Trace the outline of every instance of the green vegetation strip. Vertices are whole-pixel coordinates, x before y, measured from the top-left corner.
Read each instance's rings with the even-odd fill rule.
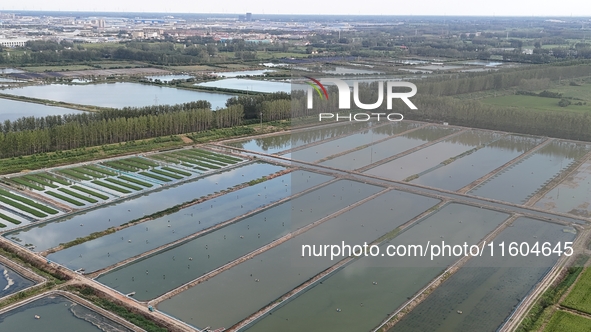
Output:
[[[39,173],[35,175],[37,176],[46,179],[50,181],[58,183],[64,185],[70,185],[70,183],[69,182],[57,177],[55,177],[45,173]]]
[[[2,223],[0,223],[0,228],[4,228],[7,226]]]
[[[169,182],[173,180],[166,178],[165,178],[152,173],[146,172],[140,172],[139,174],[144,176],[156,179],[165,182]]]
[[[121,159],[116,161],[127,166],[138,168],[136,169],[141,169],[146,170],[150,168],[149,166],[132,161],[128,159]]]
[[[0,174],[5,174],[21,172],[23,170],[33,170],[85,162],[117,156],[124,154],[148,152],[154,150],[178,147],[184,145],[183,140],[173,140],[168,137],[165,138],[158,138],[126,142],[121,144],[117,143],[87,148],[81,148],[69,150],[34,154],[17,158],[7,157],[0,160]],[[213,137],[207,136],[206,141]]]
[[[91,182],[94,184],[99,185],[112,190],[126,194],[131,193],[129,190],[112,185],[98,180],[95,180]]]
[[[40,210],[49,214],[56,214],[59,212],[58,211],[43,205],[35,202],[27,198],[21,196],[15,195],[9,192],[0,189],[0,195],[3,195],[19,201],[26,204],[36,208]]]
[[[179,162],[175,160],[168,157],[166,157],[163,155],[151,155],[150,158],[161,161],[176,163],[178,163]]]
[[[152,184],[142,181],[141,180],[126,176],[120,176],[119,179],[134,183],[145,187],[152,187]]]
[[[42,218],[47,217],[47,215],[37,210],[31,208],[27,206],[14,201],[10,200],[5,197],[0,195],[0,202],[2,202],[7,204],[22,211],[27,212],[37,217]]]
[[[143,188],[121,181],[112,178],[108,178],[104,180],[118,185],[124,187],[134,190],[138,191],[143,189]]]
[[[84,174],[79,173],[71,169],[64,169],[57,171],[60,173],[71,177],[78,180],[91,180],[93,179],[89,177]]]
[[[143,158],[137,157],[133,157],[128,159],[126,159],[140,164],[143,164],[151,167],[155,167],[160,166],[156,163]]]
[[[543,332],[586,332],[591,331],[591,319],[590,319],[577,315],[567,312],[558,310],[552,317],[550,321],[545,328]]]
[[[24,179],[16,177],[17,178],[12,178],[9,180],[17,184],[22,185],[26,187],[40,191],[42,191],[46,189],[34,183],[29,182]]]
[[[75,189],[82,192],[86,193],[101,199],[106,200],[109,198],[108,196],[101,194],[86,188],[78,186],[72,186],[71,188]]]
[[[190,176],[193,174],[185,171],[184,171],[169,167],[162,167],[162,169],[167,171],[179,174],[185,176]]]
[[[591,269],[587,268],[583,273],[573,288],[565,299],[562,304],[563,306],[567,307],[587,313],[591,313]]]
[[[87,169],[83,167],[72,168],[73,171],[84,174],[94,178],[103,178],[106,176],[101,173],[98,173]]]
[[[47,186],[52,188],[56,188],[59,187],[55,185],[47,180],[31,175],[26,175],[22,177],[29,181],[34,182],[38,184],[43,186]]]
[[[176,179],[181,179],[184,177],[174,174],[175,173],[170,173],[162,170],[156,169],[152,169],[151,172],[161,175]]]
[[[134,168],[128,166],[114,161],[109,161],[111,162],[104,162],[103,164],[121,171],[125,171],[134,172],[138,170]]]
[[[98,232],[94,232],[84,237],[80,237],[66,243],[61,243],[60,246],[64,249],[75,246],[82,243],[93,240],[98,238],[115,232],[116,230],[115,228],[111,227],[106,230]]]
[[[4,214],[0,213],[0,219],[2,219],[6,221],[10,222],[16,225],[20,224],[21,223],[20,221],[8,216]]]
[[[111,171],[94,165],[87,165],[83,167],[98,173],[101,173],[108,176],[114,176],[118,174],[116,173]]]
[[[63,192],[69,195],[80,199],[91,203],[97,203],[98,201],[94,199],[75,192],[65,188],[59,188],[58,190]]]
[[[95,294],[95,290],[87,286],[72,286],[69,290],[74,292],[83,298],[104,309],[143,329],[148,332],[168,332],[166,328],[159,326],[153,321],[137,313],[135,313],[122,306],[117,304],[110,300],[99,296]]]
[[[187,153],[183,153],[187,156],[189,156],[197,160],[199,160],[207,162],[221,166],[225,166],[228,164],[215,159],[219,159],[212,156],[203,154],[198,154],[187,151],[184,151]]]
[[[566,274],[555,287],[551,287],[546,290],[536,302],[522,321],[519,327],[514,331],[521,332],[536,331],[540,329],[549,316],[554,310],[554,305],[559,301],[562,296],[575,281],[583,269],[581,266],[587,261],[588,257],[583,255],[577,258],[573,267],[568,268]]]
[[[234,157],[215,153],[203,150],[186,150],[189,152],[202,156],[207,157],[221,161],[233,161],[234,163],[242,161],[241,160],[241,159]]]
[[[192,168],[202,171],[208,171],[208,169],[203,167],[197,166],[196,166]]]
[[[173,155],[170,157],[176,159],[174,160],[179,160],[185,162],[193,164],[195,164],[195,160],[193,159],[188,158],[184,157],[181,155]]]
[[[83,203],[82,203],[69,197],[64,196],[58,193],[50,191],[46,191],[45,193],[49,195],[57,198],[70,203],[77,206],[82,206],[85,204]]]

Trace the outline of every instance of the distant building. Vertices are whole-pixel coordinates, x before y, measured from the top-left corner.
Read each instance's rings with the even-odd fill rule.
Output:
[[[24,47],[29,40],[30,39],[15,39],[9,38],[3,39],[5,38],[0,38],[0,46],[4,47],[8,47],[12,48],[17,47]]]
[[[246,13],[246,21],[252,21],[252,13]]]

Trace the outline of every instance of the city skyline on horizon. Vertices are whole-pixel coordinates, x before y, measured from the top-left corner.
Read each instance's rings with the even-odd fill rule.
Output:
[[[247,3],[240,1],[232,0],[207,3],[160,2],[152,1],[145,2],[133,1],[127,2],[122,6],[121,1],[107,0],[99,2],[81,2],[73,0],[63,0],[58,3],[35,0],[22,0],[17,3],[5,4],[0,5],[0,11],[52,11],[75,12],[139,13],[194,14],[215,14],[236,15],[248,12],[258,15],[357,15],[380,16],[455,16],[516,17],[591,17],[591,8],[587,9],[580,8],[580,1],[574,0],[565,0],[560,7],[546,6],[541,6],[533,0],[518,2],[512,2],[508,0],[500,0],[492,6],[485,7],[476,5],[472,2],[461,0],[443,3],[433,0],[423,1],[419,9],[412,3],[401,3],[394,6],[387,4],[388,8],[384,8],[384,2],[376,0],[368,0],[363,3],[363,8],[359,8],[355,1],[330,1],[320,2],[308,0],[303,0],[292,4],[283,2],[279,3],[269,0],[263,0]]]

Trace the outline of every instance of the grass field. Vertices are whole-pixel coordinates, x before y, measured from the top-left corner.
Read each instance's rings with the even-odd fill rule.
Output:
[[[97,69],[95,68],[90,66],[84,65],[66,65],[64,66],[37,66],[21,67],[21,69],[31,72],[36,72],[57,71],[69,71],[78,70]]]
[[[483,103],[501,106],[512,107],[516,107],[518,108],[542,111],[569,112],[587,112],[591,111],[591,103],[587,101],[587,105],[577,106],[579,105],[570,105],[566,107],[557,106],[560,99],[556,98],[550,98],[520,95],[509,95],[505,96],[488,98],[481,100]],[[570,102],[578,102],[577,100],[573,100]]]
[[[546,326],[543,332],[586,332],[591,331],[591,320],[584,317],[573,314],[563,311],[557,311]]]
[[[568,295],[565,299],[562,304],[563,306],[575,309],[584,312],[591,314],[591,268],[587,268],[580,277]]]

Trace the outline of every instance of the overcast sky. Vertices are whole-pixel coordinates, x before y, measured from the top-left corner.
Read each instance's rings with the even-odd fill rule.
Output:
[[[586,0],[564,0],[555,2],[534,0],[507,0],[485,1],[454,0],[450,1],[430,0],[414,1],[368,0],[359,1],[343,0],[339,1],[331,0],[298,0],[294,1],[276,0],[195,0],[191,1],[167,0],[90,0],[0,0],[0,10],[40,10],[136,12],[201,13],[242,13],[246,12],[272,14],[345,14],[356,15],[360,14],[377,15],[461,15],[496,16],[591,16],[591,6]]]

